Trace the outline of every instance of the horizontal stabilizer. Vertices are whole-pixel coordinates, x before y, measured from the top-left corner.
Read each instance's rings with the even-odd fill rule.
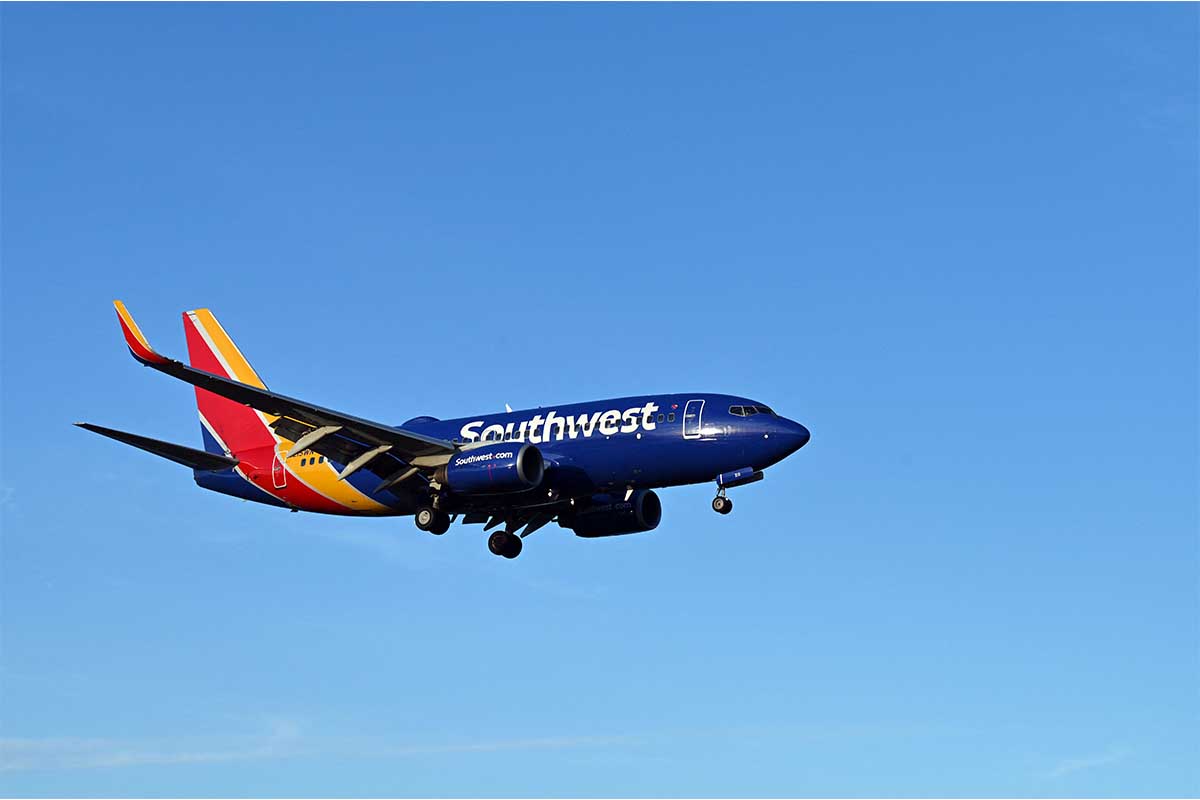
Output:
[[[79,422],[77,426],[154,454],[174,462],[202,471],[218,471],[238,466],[238,459],[204,451],[87,423]]]

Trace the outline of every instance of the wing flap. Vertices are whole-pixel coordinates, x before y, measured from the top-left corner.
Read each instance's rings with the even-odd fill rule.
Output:
[[[358,440],[340,431],[321,436],[305,448],[320,455],[337,464],[349,465],[378,447]],[[411,463],[387,450],[371,460],[362,469],[373,473],[385,482],[404,474],[410,467]],[[271,427],[277,435],[284,439],[299,443],[307,436],[311,436],[318,428],[291,418],[282,417],[271,423]]]

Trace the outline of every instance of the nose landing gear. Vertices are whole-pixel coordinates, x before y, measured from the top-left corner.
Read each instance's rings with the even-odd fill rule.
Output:
[[[712,501],[712,507],[714,511],[720,514],[725,515],[729,514],[733,508],[732,500],[725,496],[723,487]]]

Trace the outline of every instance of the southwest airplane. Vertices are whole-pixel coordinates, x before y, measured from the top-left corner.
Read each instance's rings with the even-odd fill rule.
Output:
[[[733,509],[725,490],[761,480],[764,471],[808,443],[810,431],[753,400],[721,394],[666,394],[629,397],[448,420],[421,415],[395,427],[342,413],[269,391],[209,309],[189,310],[183,316],[190,366],[160,355],[151,346],[121,301],[115,304],[125,341],[136,361],[194,386],[205,448],[199,450],[86,423],[78,426],[192,468],[196,483],[204,489],[296,511],[346,515],[414,515],[417,528],[440,536],[457,517],[465,524],[484,524],[491,553],[511,559],[520,554],[524,537],[553,521],[582,537],[591,538],[650,531],[660,523],[662,508],[654,489],[713,481],[717,487],[712,509],[725,515]]]

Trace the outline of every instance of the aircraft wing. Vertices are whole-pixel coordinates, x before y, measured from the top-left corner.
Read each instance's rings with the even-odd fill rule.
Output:
[[[310,449],[347,466],[344,475],[370,463],[369,470],[387,478],[412,468],[431,468],[443,463],[459,448],[453,443],[360,418],[199,370],[159,354],[151,347],[122,302],[114,302],[126,342],[134,358],[145,365],[195,386],[278,418],[271,425],[279,435],[295,443],[290,452]]]

